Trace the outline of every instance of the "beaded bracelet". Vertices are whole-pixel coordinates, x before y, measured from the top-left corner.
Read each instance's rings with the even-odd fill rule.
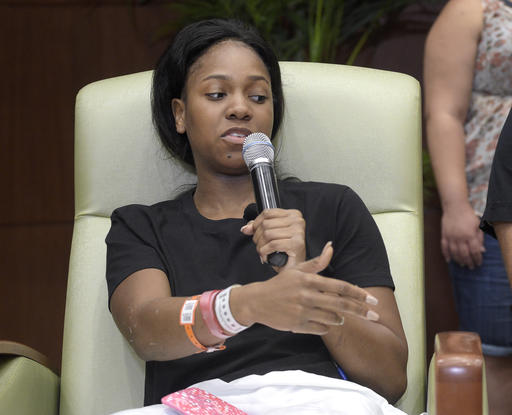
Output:
[[[195,311],[197,307],[198,299],[200,296],[196,295],[185,301],[181,309],[180,316],[180,325],[183,325],[188,338],[195,347],[199,350],[195,353],[206,352],[211,352],[225,349],[225,346],[221,343],[216,345],[210,346],[205,346],[199,342],[195,335],[193,331],[193,326],[195,322]]]
[[[248,328],[248,327],[240,324],[236,320],[232,314],[230,307],[229,301],[231,289],[241,285],[237,284],[229,287],[219,293],[216,298],[215,303],[215,314],[219,323],[225,332],[236,334]]]
[[[214,290],[205,292],[201,296],[199,302],[201,314],[206,325],[212,335],[221,339],[226,339],[232,336],[224,332],[215,315],[214,308],[215,301],[217,296],[221,290]]]

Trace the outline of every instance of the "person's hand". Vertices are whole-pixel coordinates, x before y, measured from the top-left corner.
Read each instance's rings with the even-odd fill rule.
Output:
[[[286,252],[288,256],[287,264],[282,268],[290,268],[304,261],[306,253],[305,232],[305,221],[300,211],[293,209],[266,209],[254,220],[247,223],[240,231],[246,235],[252,236],[258,253],[263,263],[267,261],[268,255],[274,252]],[[280,269],[275,267],[276,271]]]
[[[482,254],[485,250],[483,244],[483,233],[479,228],[480,221],[469,204],[469,203],[444,210],[441,223],[442,227],[441,244],[442,254],[447,262],[453,260],[462,266],[467,266],[471,269],[482,264]]]
[[[244,325],[251,325],[255,323],[260,323],[278,330],[321,335],[327,334],[329,327],[342,325],[344,321],[344,315],[348,314],[371,320],[378,320],[380,316],[369,306],[377,304],[377,299],[361,288],[344,281],[332,278],[327,278],[316,274],[329,265],[333,252],[332,246],[328,242],[319,256],[290,268],[283,269],[279,274],[269,280],[232,289],[231,306],[237,320]]]

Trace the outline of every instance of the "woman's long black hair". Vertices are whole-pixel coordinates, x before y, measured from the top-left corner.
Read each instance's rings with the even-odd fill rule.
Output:
[[[194,166],[193,157],[186,133],[182,134],[177,132],[173,113],[171,109],[171,101],[175,98],[182,98],[189,70],[194,63],[212,46],[226,40],[236,40],[244,43],[254,50],[262,60],[270,74],[273,99],[273,105],[274,119],[271,140],[275,137],[280,127],[284,111],[284,101],[280,70],[277,58],[271,47],[254,28],[236,20],[210,19],[191,24],[179,31],[171,44],[160,58],[153,75],[152,92],[152,110],[153,122],[164,145],[171,154]]]

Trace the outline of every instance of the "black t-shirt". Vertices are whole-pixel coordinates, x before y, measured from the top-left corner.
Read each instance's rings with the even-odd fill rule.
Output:
[[[493,161],[491,171],[488,190],[486,207],[481,221],[480,228],[485,232],[496,237],[492,223],[495,222],[512,222],[512,109],[506,120],[499,138]]]
[[[261,264],[251,237],[241,234],[240,229],[245,223],[245,219],[210,220],[200,215],[194,205],[192,189],[177,199],[159,203],[152,206],[130,205],[115,210],[112,215],[112,226],[107,238],[107,281],[110,298],[118,284],[131,274],[145,268],[159,268],[167,274],[173,296],[190,296],[214,289],[222,289],[234,284],[243,284],[270,279],[276,273],[268,264]],[[394,288],[384,244],[374,220],[361,200],[350,188],[341,185],[307,182],[279,182],[279,190],[282,207],[300,209],[306,221],[306,239],[307,259],[319,255],[326,242],[333,241],[334,254],[330,264],[321,274],[345,280],[362,287],[383,286]],[[159,403],[162,396],[203,380],[218,378],[229,381],[251,374],[263,374],[276,370],[290,370],[297,369],[332,377],[340,377],[320,336],[295,334],[276,330],[257,324],[226,341],[227,350],[198,354],[167,362],[148,361],[146,365],[145,405]]]

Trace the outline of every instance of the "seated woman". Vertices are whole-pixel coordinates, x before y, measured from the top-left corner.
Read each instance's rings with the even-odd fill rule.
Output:
[[[237,406],[251,414],[250,408],[271,408],[278,414],[287,394],[299,393],[307,413],[345,413],[344,387],[364,392],[367,409],[372,401],[386,413],[403,413],[385,402],[396,402],[406,389],[407,344],[393,293],[394,287],[382,238],[366,206],[350,188],[340,185],[280,180],[279,187],[282,208],[265,210],[249,223],[243,219],[244,209],[255,200],[251,179],[242,156],[242,143],[247,135],[259,131],[274,139],[279,129],[285,109],[278,61],[271,49],[253,29],[235,21],[207,20],[187,26],[179,33],[160,59],[153,77],[152,115],[162,142],[172,154],[195,168],[198,184],[174,200],[163,201],[152,206],[132,205],[114,210],[107,240],[107,277],[111,312],[120,330],[146,364],[145,405],[159,404],[163,396],[200,382],[207,391],[209,382],[215,383],[214,393],[222,395],[218,382],[228,390],[252,380],[278,388],[278,399],[256,402],[253,394],[249,406],[235,399]],[[332,398],[303,395],[303,386],[323,388],[325,384],[334,385]],[[289,260],[281,269],[267,264],[267,256],[274,251],[287,252]],[[368,410],[348,413],[377,413]],[[218,311],[227,308],[227,317]],[[333,401],[340,412],[332,410]]]

